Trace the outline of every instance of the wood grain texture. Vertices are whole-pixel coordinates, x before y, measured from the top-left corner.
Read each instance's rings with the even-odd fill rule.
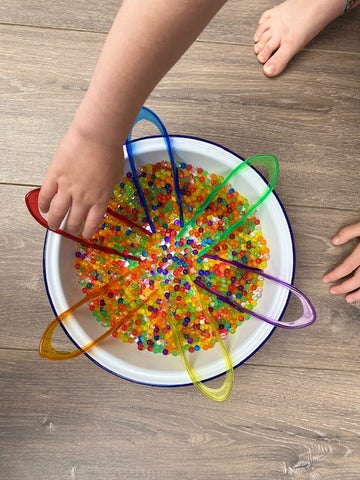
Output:
[[[359,374],[312,369],[245,366],[236,371],[234,391],[230,400],[224,404],[215,404],[199,394],[191,386],[176,389],[152,388],[130,383],[107,374],[84,359],[60,365],[39,359],[33,352],[1,352],[1,374],[8,387],[3,394],[4,405],[0,443],[2,450],[2,473],[13,480],[36,479],[40,480],[91,479],[164,479],[175,478],[208,480],[245,478],[251,480],[298,478],[303,479],[325,478],[329,480],[358,480],[359,444],[360,401],[359,390],[353,390]]]
[[[360,8],[332,23],[300,53],[278,79],[265,79],[252,51],[252,38],[261,12],[278,3],[274,0],[251,2],[229,1],[197,41],[152,93],[147,104],[162,117],[170,133],[198,136],[223,145],[245,157],[265,152],[275,154],[280,160],[280,176],[276,190],[285,207],[293,230],[297,256],[295,284],[312,298],[319,318],[311,328],[293,332],[277,329],[265,345],[235,372],[234,390],[226,404],[215,404],[201,395],[194,387],[156,388],[133,384],[107,373],[84,357],[61,363],[44,361],[37,353],[39,339],[53,314],[47,299],[42,276],[42,251],[45,232],[27,213],[23,196],[34,185],[40,185],[48,164],[86,90],[94,65],[120,1],[3,0],[0,5],[0,213],[1,274],[0,317],[0,480],[166,480],[174,478],[185,480],[286,480],[358,480],[360,459],[360,314],[359,305],[346,305],[342,297],[331,296],[321,280],[323,273],[336,265],[351,252],[357,242],[335,248],[329,241],[340,227],[359,220],[359,126]],[[58,348],[68,348],[68,341],[60,330],[55,342]],[[137,129],[138,136],[155,133],[142,123]],[[291,302],[285,314],[291,318],[297,310]]]
[[[54,0],[35,0],[31,2],[24,0],[3,0],[0,5],[0,23],[7,24],[33,26],[47,28],[66,29],[107,33],[122,2],[118,0],[107,0],[100,3],[94,0],[80,0],[76,2],[69,0],[58,2]],[[246,4],[237,0],[228,0],[228,1],[200,36],[199,41],[252,45],[255,31],[261,14],[279,3],[275,0],[260,0]],[[354,39],[360,28],[360,12],[355,10],[335,20],[310,43],[306,48],[358,53]]]
[[[330,239],[341,226],[356,220],[357,216],[354,212],[335,211],[291,206],[287,210],[295,238],[297,261],[295,284],[311,297],[318,314],[318,321],[310,328],[292,332],[278,329],[265,346],[253,357],[249,360],[250,364],[291,366],[314,367],[334,370],[353,371],[360,371],[359,329],[360,325],[358,306],[344,305],[343,297],[333,297],[328,294],[328,287],[321,280],[323,274],[347,255],[355,243],[336,248],[331,245]],[[3,286],[3,297],[0,307],[1,317],[5,319],[0,332],[0,345],[8,348],[37,350],[39,341],[45,327],[54,316],[48,302],[44,285],[42,267],[42,252],[45,230],[34,221],[27,211],[24,202],[24,197],[28,188],[24,187],[2,185],[0,189],[0,207],[3,214],[3,230],[0,238],[4,249],[0,264],[4,278],[10,279]],[[60,329],[57,339],[59,348],[68,348],[70,344]],[[294,318],[294,314],[298,313],[296,306],[291,304],[284,319]]]
[[[360,55],[346,55],[346,63],[340,53],[304,52],[297,62],[307,74],[287,72],[277,80],[271,82],[261,74],[249,48],[236,45],[212,45],[197,42],[160,84],[149,98],[148,105],[159,113],[171,133],[199,136],[224,145],[245,157],[260,153],[273,153],[280,159],[282,172],[278,188],[291,204],[322,206],[335,205],[344,208],[360,208],[358,189],[349,187],[356,183],[359,145],[358,127],[359,93],[357,82],[360,63]],[[4,113],[0,118],[0,128],[4,135],[0,150],[3,160],[0,167],[0,181],[10,183],[41,183],[49,160],[66,130],[87,86],[94,65],[104,39],[103,35],[75,32],[53,31],[45,33],[36,29],[2,26],[6,56],[3,63],[4,84],[0,96]],[[342,177],[344,187],[328,190],[334,178]],[[315,175],[316,189],[308,188]]]

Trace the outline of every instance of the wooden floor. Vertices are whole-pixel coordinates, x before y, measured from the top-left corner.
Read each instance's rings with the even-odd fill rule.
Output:
[[[40,358],[36,349],[44,328],[53,317],[44,288],[42,273],[42,252],[44,233],[25,210],[24,195],[33,185],[40,185],[47,165],[85,91],[104,39],[118,6],[118,1],[3,0],[0,5],[1,51],[0,125],[1,285],[1,329],[0,333],[1,379],[0,478],[6,480],[120,479],[245,480],[359,480],[360,472],[360,305],[346,305],[343,298],[330,296],[320,277],[344,258],[355,245],[334,248],[329,241],[341,226],[359,220],[359,126],[360,8],[333,23],[293,60],[284,74],[274,80],[265,79],[252,51],[252,38],[261,11],[276,4],[273,0],[250,2],[230,1],[148,99],[147,105],[160,115],[171,133],[194,135],[217,142],[246,157],[264,152],[276,155],[281,163],[277,192],[286,208],[294,232],[297,255],[295,284],[309,294],[318,312],[318,321],[310,328],[292,332],[278,329],[263,348],[235,372],[235,387],[229,400],[221,405],[210,401],[192,387],[162,389],[130,383],[104,371],[84,357],[62,363],[51,363]]]

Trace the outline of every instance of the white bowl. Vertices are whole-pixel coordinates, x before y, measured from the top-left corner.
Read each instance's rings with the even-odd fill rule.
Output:
[[[94,362],[106,370],[125,379],[145,384],[161,386],[177,386],[191,384],[190,380],[180,357],[166,356],[145,351],[139,351],[134,344],[125,343],[118,339],[111,337],[89,350],[86,355]],[[56,316],[84,297],[74,267],[74,257],[77,247],[76,243],[48,230],[45,240],[43,262],[45,283],[49,300]],[[270,258],[266,272],[291,284],[294,274],[295,253],[292,233],[284,208],[275,193],[271,193],[256,212],[264,236],[270,249]],[[176,161],[202,167],[211,173],[226,175],[244,159],[221,146],[196,138],[180,136],[169,136]],[[269,338],[275,327],[253,317],[239,326],[234,334],[228,335],[226,342],[234,367],[240,365],[258,350]],[[86,305],[75,312],[71,318],[64,322],[63,327],[68,336],[76,346],[84,345],[104,332],[104,328],[99,326]],[[273,319],[280,320],[286,308],[289,292],[276,283],[265,280],[263,294],[259,300],[255,310]],[[211,379],[225,372],[225,367],[220,348],[216,346],[210,350],[191,353],[189,357],[201,380]],[[167,158],[165,143],[162,137],[150,137],[133,141],[133,148],[137,165],[157,162]],[[230,183],[252,203],[263,193],[266,183],[261,175],[253,168],[247,168]]]

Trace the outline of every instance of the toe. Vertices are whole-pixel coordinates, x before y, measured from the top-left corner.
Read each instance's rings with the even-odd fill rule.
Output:
[[[282,44],[279,48],[271,57],[271,59],[269,54],[269,60],[265,60],[264,70],[265,76],[273,77],[279,75],[285,68],[288,63],[291,59],[297,52],[293,50],[293,48],[288,44]],[[266,52],[260,52],[265,56],[269,50],[266,50]]]
[[[261,35],[267,30],[268,30],[270,26],[267,20],[268,20],[268,16],[263,18],[263,15],[260,19],[258,26],[253,38],[255,43],[257,43],[260,39]]]
[[[266,10],[266,11],[262,13],[262,16],[261,14],[258,24],[259,22],[259,25],[264,23],[268,20],[270,19],[271,15],[272,9],[268,10]]]
[[[267,41],[264,42],[263,47],[259,52],[257,56],[257,58],[260,63],[264,63],[268,61],[272,54],[276,51],[279,46],[280,40],[276,37],[270,36]]]
[[[272,36],[272,33],[270,29],[262,33],[260,37],[258,42],[254,45],[254,50],[257,55],[263,50],[265,46],[270,40]]]

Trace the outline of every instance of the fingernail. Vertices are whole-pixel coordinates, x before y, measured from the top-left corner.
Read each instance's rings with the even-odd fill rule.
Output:
[[[330,294],[334,294],[332,295],[336,294],[336,291],[333,287],[329,289]]]
[[[351,297],[347,296],[345,299],[347,303],[353,303],[354,301],[355,300]]]
[[[254,41],[256,44],[259,40],[259,37],[258,36],[254,36]]]
[[[339,244],[340,240],[340,237],[339,236],[335,236],[332,240],[332,243],[336,245]]]
[[[329,279],[327,275],[323,276],[323,282],[325,282],[325,283],[329,282]]]
[[[264,68],[264,72],[268,75],[273,75],[275,71],[275,67],[272,65],[265,65]]]

